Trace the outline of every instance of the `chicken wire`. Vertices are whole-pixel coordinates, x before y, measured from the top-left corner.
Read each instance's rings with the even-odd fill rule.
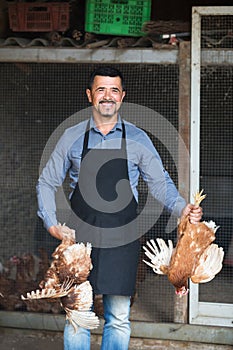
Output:
[[[225,255],[223,268],[220,274],[210,283],[200,285],[200,301],[208,302],[229,303],[233,304],[233,287],[232,283],[233,261],[233,219],[232,215],[233,181],[233,175],[232,171],[233,167],[233,144],[232,140],[233,130],[233,62],[226,63],[221,65],[216,55],[214,64],[206,64],[201,60],[200,112],[200,187],[205,189],[208,197],[203,203],[205,218],[214,220],[216,224],[220,226],[216,234],[216,243],[224,249]],[[233,46],[233,37],[232,33],[233,21],[233,15],[201,16],[201,49],[211,48],[206,54],[207,61],[210,61],[208,57],[213,49],[232,50]]]
[[[21,260],[25,254],[34,254],[38,268],[38,258],[41,248],[46,256],[51,254],[58,242],[46,232],[36,214],[37,206],[35,186],[37,182],[41,157],[47,141],[54,130],[67,118],[76,112],[89,107],[85,92],[90,72],[95,68],[96,64],[41,64],[1,63],[0,68],[1,81],[0,88],[1,135],[0,141],[2,166],[0,182],[2,199],[2,208],[0,213],[1,231],[1,240],[0,255],[1,261],[5,267],[11,266],[11,273],[8,277],[15,279],[16,265],[19,261],[18,270],[25,270]],[[178,117],[179,69],[177,65],[169,65],[115,64],[123,73],[126,80],[127,93],[125,101],[146,107],[157,112],[168,121],[177,129],[178,125]],[[165,322],[172,322],[174,310],[174,289],[168,282],[166,277],[155,275],[150,268],[140,261],[137,282],[137,291],[131,311],[131,319],[138,320]],[[21,280],[12,286],[3,281],[8,289],[8,295],[17,293],[17,298],[13,297],[0,307],[3,309],[10,310],[25,310],[26,306],[19,301],[19,294],[34,289],[37,282],[30,282],[30,277],[24,275]],[[143,127],[149,134],[160,153],[165,166],[170,173],[176,184],[178,183],[176,165],[167,148],[154,133],[151,119],[146,118]],[[144,241],[153,237],[176,238],[176,231],[165,232],[169,216],[165,211],[156,223],[149,230],[144,237]],[[38,309],[35,305],[31,305],[30,311],[40,311],[57,313],[61,311],[58,305],[41,305],[42,309]],[[140,181],[139,189],[140,197],[140,203],[144,203],[147,196],[147,190],[144,184]],[[166,128],[161,130],[163,137],[169,144],[171,137]],[[176,143],[172,153],[177,153]],[[8,260],[14,256],[20,257],[18,259]],[[45,266],[46,258],[42,257]]]
[[[221,16],[223,15],[214,15],[216,16],[210,15],[212,16],[201,16],[201,48],[233,48],[233,41],[232,24],[233,18],[232,20],[232,15],[227,16],[227,15]]]

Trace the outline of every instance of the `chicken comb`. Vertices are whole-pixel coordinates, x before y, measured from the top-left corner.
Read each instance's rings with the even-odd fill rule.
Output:
[[[202,189],[200,192],[196,192],[193,196],[194,200],[194,204],[195,206],[199,206],[202,201],[206,198],[206,194],[202,195],[202,194],[204,190]]]

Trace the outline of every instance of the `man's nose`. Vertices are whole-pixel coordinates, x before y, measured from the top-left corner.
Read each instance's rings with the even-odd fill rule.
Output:
[[[112,98],[111,90],[105,89],[104,92],[104,99],[109,100],[113,99]]]

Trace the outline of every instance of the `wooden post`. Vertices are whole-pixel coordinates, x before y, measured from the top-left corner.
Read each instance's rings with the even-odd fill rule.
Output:
[[[190,59],[190,42],[184,42],[186,41],[180,43],[179,50],[179,134],[183,141],[184,142],[179,141],[179,151],[178,174],[178,185],[180,194],[185,198],[188,203],[189,199],[189,172],[190,168],[189,159],[190,131],[190,92],[191,82]],[[188,296],[181,297],[175,296],[174,315],[174,323],[187,323],[188,319]]]

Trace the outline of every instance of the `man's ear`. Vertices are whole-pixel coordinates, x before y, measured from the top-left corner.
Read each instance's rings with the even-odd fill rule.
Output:
[[[92,103],[91,89],[90,91],[90,89],[86,89],[86,94],[89,102]]]

